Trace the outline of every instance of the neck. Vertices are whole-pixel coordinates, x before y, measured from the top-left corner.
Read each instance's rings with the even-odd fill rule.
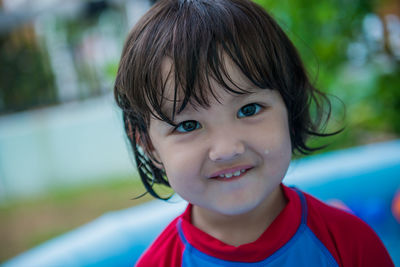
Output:
[[[225,243],[234,246],[238,246],[256,241],[285,207],[287,201],[280,186],[270,194],[270,196],[254,209],[246,213],[237,215],[226,215],[194,205],[192,211],[192,222],[196,227]]]

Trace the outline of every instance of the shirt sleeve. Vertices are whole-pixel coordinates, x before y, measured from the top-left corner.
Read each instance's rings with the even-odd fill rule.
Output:
[[[181,266],[182,257],[184,248],[184,246],[180,238],[176,228],[177,218],[171,222],[156,239],[148,249],[144,252],[135,265],[137,267],[146,267],[153,266],[151,267],[177,266]]]
[[[345,211],[329,206],[309,195],[306,195],[307,203],[309,208],[307,224],[317,237],[326,247],[334,257],[340,266],[345,267],[394,267],[394,264],[389,254],[380,239],[370,226],[359,218]]]

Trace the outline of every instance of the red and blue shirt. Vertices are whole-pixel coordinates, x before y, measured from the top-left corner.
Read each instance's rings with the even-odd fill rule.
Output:
[[[191,224],[191,213],[192,207],[190,203],[184,213],[172,221],[141,257],[136,265],[140,267],[157,266],[235,266],[239,267],[262,266],[374,266],[386,267],[394,265],[388,253],[379,238],[369,226],[357,217],[344,211],[329,206],[309,195],[298,190],[281,185],[288,202],[286,206],[272,223],[256,241],[236,247],[226,244],[202,231]]]

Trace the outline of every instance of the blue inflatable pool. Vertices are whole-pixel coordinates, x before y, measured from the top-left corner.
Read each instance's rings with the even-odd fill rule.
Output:
[[[393,198],[400,188],[400,140],[364,146],[310,157],[293,162],[284,181],[288,185],[293,185],[325,201],[338,204],[348,209],[371,225],[384,242],[396,265],[400,266],[400,224],[396,220],[391,209]],[[90,223],[49,241],[18,256],[3,264],[8,267],[25,266],[132,266],[144,250],[169,222],[185,208],[186,203],[178,198],[174,198],[168,202],[154,201],[122,211],[111,212],[104,215]]]

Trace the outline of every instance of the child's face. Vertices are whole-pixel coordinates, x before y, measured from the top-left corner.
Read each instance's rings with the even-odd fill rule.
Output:
[[[258,88],[250,83],[244,75],[232,64],[228,64],[227,69],[230,76],[236,84],[253,92],[245,95],[230,94],[217,83],[212,84],[215,93],[218,97],[219,102],[210,96],[210,107],[206,109],[199,107],[194,108],[189,104],[181,113],[177,114],[174,121],[178,124],[177,128],[155,118],[151,119],[149,132],[153,147],[155,157],[162,163],[172,188],[183,198],[194,205],[225,215],[236,215],[245,213],[250,211],[265,201],[269,201],[274,192],[279,189],[279,185],[287,170],[291,157],[291,145],[286,107],[278,91]],[[173,95],[173,86],[169,84],[170,94],[171,99]]]

